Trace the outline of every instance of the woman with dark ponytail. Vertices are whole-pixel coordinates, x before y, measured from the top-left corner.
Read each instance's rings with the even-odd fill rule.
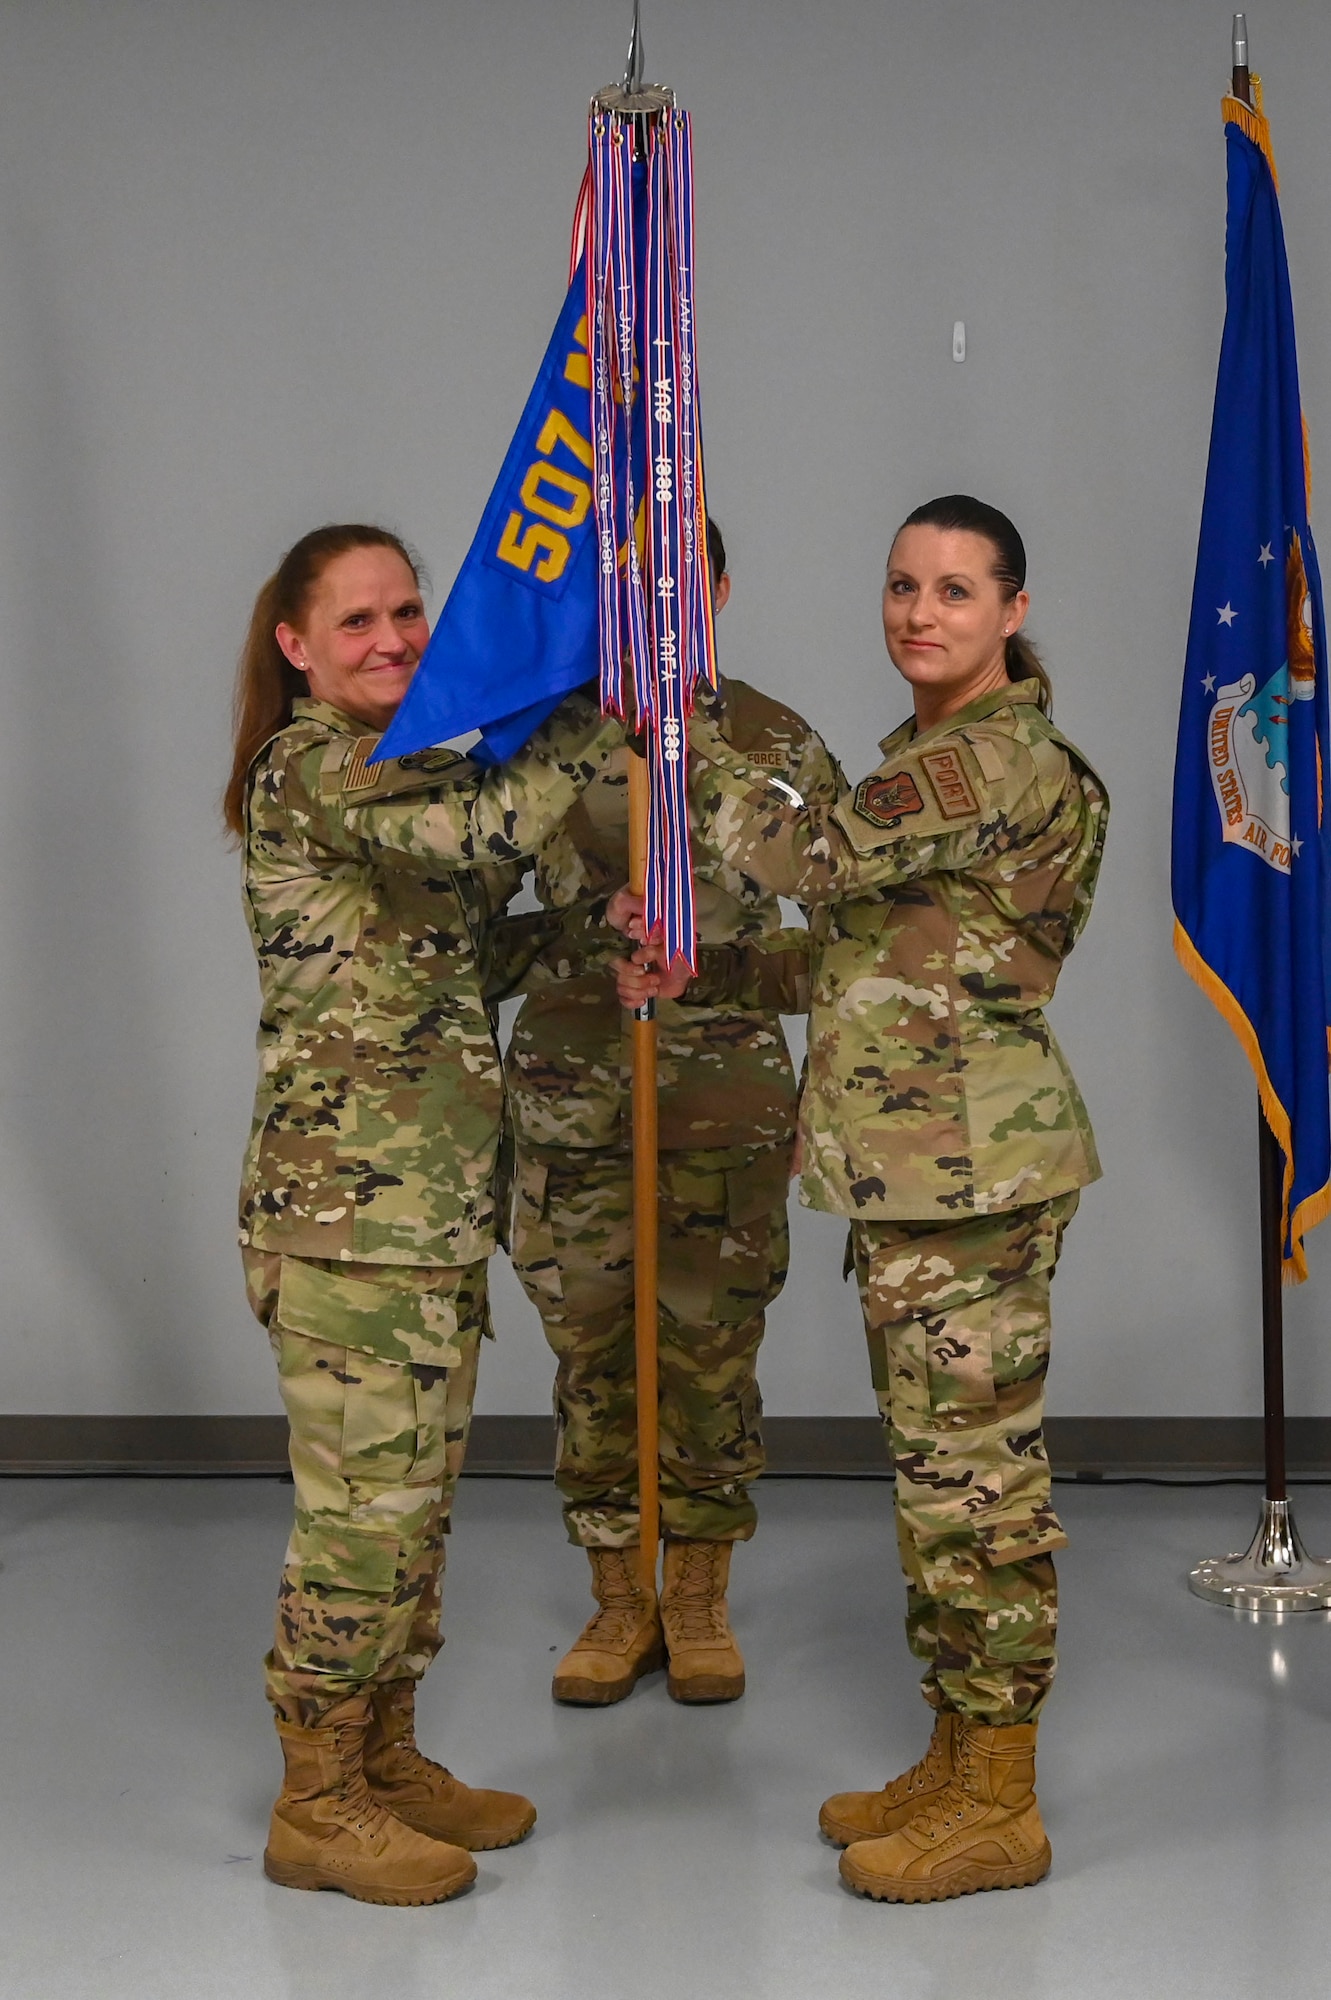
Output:
[[[1008,517],[969,496],[949,495],[914,510],[893,540],[882,599],[886,648],[913,695],[914,716],[885,739],[880,767],[831,807],[795,804],[700,718],[693,727],[701,840],[769,889],[813,906],[814,984],[802,1118],[803,1200],[848,1217],[875,1384],[895,1463],[898,1538],[907,1582],[907,1630],[936,1720],[925,1758],[883,1789],[829,1798],[820,1815],[849,1886],[876,1899],[924,1901],[1038,1881],[1051,1860],[1033,1789],[1037,1717],[1055,1672],[1055,1552],[1066,1541],[1052,1506],[1042,1428],[1051,1278],[1080,1189],[1100,1173],[1084,1105],[1042,1011],[1091,907],[1109,806],[1089,763],[1051,724],[1049,677],[1021,630],[1027,611],[1025,548]]]

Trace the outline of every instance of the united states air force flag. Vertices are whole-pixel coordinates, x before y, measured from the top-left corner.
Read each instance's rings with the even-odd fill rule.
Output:
[[[1327,851],[1322,790],[1329,771],[1327,653],[1319,571],[1308,519],[1307,458],[1299,392],[1291,296],[1273,156],[1259,92],[1256,110],[1230,97],[1224,103],[1228,167],[1226,306],[1185,671],[1175,778],[1172,862],[1176,949],[1183,964],[1233,1027],[1256,1072],[1264,1113],[1285,1154],[1282,1258],[1289,1276],[1306,1276],[1302,1237],[1331,1207],[1331,1107],[1328,1100]]]

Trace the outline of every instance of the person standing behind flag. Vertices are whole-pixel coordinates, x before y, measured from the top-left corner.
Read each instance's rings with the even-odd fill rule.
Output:
[[[438,1649],[443,1537],[465,1444],[486,1307],[486,1261],[494,1245],[493,1183],[502,1116],[502,1074],[477,968],[477,933],[490,908],[485,874],[538,848],[623,738],[587,694],[573,694],[512,762],[486,771],[447,749],[381,761],[376,746],[409,685],[428,633],[415,563],[401,540],[379,527],[338,524],[303,536],[258,595],[237,679],[235,755],[224,802],[226,825],[243,846],[245,902],[261,983],[260,1074],[241,1199],[241,1240],[249,1300],[272,1342],[290,1428],[296,1511],[265,1675],[286,1765],[263,1863],[271,1880],[393,1905],[440,1902],[476,1876],[468,1850],[506,1847],[530,1830],[536,1811],[519,1795],[470,1789],[415,1748],[414,1687]]]
[[[1099,1166],[1081,1097],[1041,1011],[1090,910],[1108,817],[1107,796],[1089,764],[1049,722],[1049,680],[1019,630],[1027,613],[1024,546],[1008,517],[968,496],[951,495],[914,510],[892,543],[882,605],[887,650],[914,693],[915,716],[883,741],[883,764],[834,806],[793,804],[701,717],[692,730],[699,837],[735,869],[815,907],[808,1075],[801,1114],[804,1200],[848,1217],[874,1379],[895,1462],[898,1541],[907,1580],[907,1631],[936,1720],[926,1757],[882,1790],[829,1798],[820,1817],[850,1887],[875,1898],[917,1902],[1038,1881],[1051,1860],[1033,1789],[1037,1717],[1054,1675],[1056,1595],[1052,1553],[1067,1541],[1052,1507],[1041,1417],[1049,1348],[1049,1288],[1066,1225]]]
[[[533,966],[505,1065],[517,1151],[511,1253],[557,1359],[558,1481],[570,1540],[587,1549],[598,1609],[553,1676],[554,1699],[583,1706],[618,1702],[668,1654],[670,1694],[681,1702],[731,1701],[744,1693],[744,1664],[728,1622],[726,1592],[732,1543],[751,1537],[757,1518],[750,1487],[764,1466],[755,1364],[767,1307],[780,1291],[788,1265],[787,1197],[798,1092],[778,1013],[771,1008],[705,1003],[705,980],[686,1001],[667,997],[660,1008],[660,1386],[663,1583],[660,1602],[638,1582],[630,1055],[614,974],[624,941],[604,920],[605,901],[628,876],[627,749],[606,765],[536,856],[536,891],[545,909],[569,912],[566,929]],[[843,785],[820,737],[793,711],[742,681],[723,679],[717,725],[722,739],[806,797],[830,807]],[[697,874],[699,937],[704,948],[747,938],[776,951],[783,941],[778,900],[742,871],[703,855]],[[708,548],[717,610],[730,595],[724,542],[709,521]],[[801,968],[807,934],[797,932]]]

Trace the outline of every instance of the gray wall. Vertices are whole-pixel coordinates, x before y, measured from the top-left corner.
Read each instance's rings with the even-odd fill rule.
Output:
[[[321,518],[385,517],[420,544],[443,593],[463,554],[559,305],[588,92],[622,67],[626,0],[7,0],[0,8],[0,936],[0,1403],[13,1411],[258,1412],[276,1407],[266,1347],[246,1314],[232,1239],[233,1191],[251,1095],[255,979],[214,801],[225,763],[230,672],[252,594],[282,546]],[[1033,627],[1052,659],[1062,722],[1107,774],[1116,809],[1096,917],[1065,977],[1054,1017],[1092,1106],[1107,1170],[1068,1239],[1052,1400],[1061,1413],[1245,1413],[1259,1406],[1252,1087],[1236,1045],[1171,959],[1167,858],[1172,741],[1222,306],[1223,152],[1217,103],[1227,72],[1229,6],[1187,0],[647,0],[648,71],[675,84],[697,121],[700,336],[711,498],[732,542],[735,595],[722,627],[725,663],[804,707],[855,773],[905,709],[877,630],[878,581],[889,532],[910,504],[953,486],[974,489],[1015,514],[1032,550]],[[1322,0],[1291,0],[1249,15],[1279,148],[1314,455],[1331,482],[1331,130],[1325,116],[1331,17]],[[771,1410],[836,1413],[869,1409],[853,1299],[839,1282],[841,1231],[829,1217],[798,1216],[792,1284],[773,1316],[763,1375]],[[503,1270],[482,1408],[544,1408],[549,1375],[535,1322]],[[1290,1300],[1290,1407],[1331,1412],[1324,1304],[1331,1234],[1322,1232],[1311,1285]],[[968,322],[970,358],[949,359],[954,319]]]

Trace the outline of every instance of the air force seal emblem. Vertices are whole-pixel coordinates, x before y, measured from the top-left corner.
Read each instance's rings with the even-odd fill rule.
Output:
[[[875,776],[863,780],[855,790],[854,807],[856,813],[874,827],[889,830],[897,826],[904,817],[924,811],[924,801],[911,773],[901,771],[885,776]]]
[[[1289,658],[1260,688],[1253,673],[1216,689],[1208,723],[1207,756],[1224,842],[1241,844],[1278,872],[1289,875],[1291,863],[1291,831],[1288,739],[1291,704],[1312,699],[1315,691],[1315,655],[1310,627],[1306,575],[1296,534],[1287,567],[1287,631]]]

